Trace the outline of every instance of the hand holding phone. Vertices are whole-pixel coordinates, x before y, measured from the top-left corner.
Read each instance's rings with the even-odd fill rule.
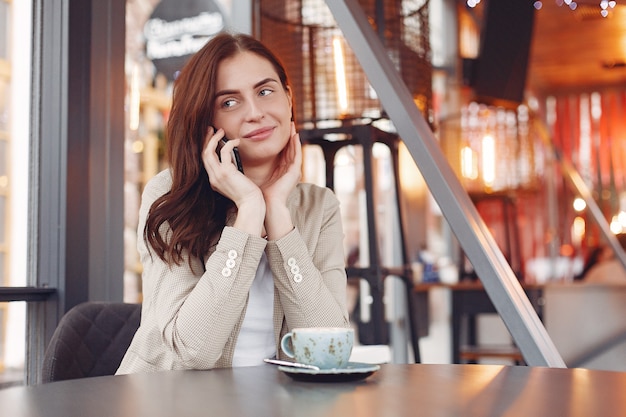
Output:
[[[232,160],[233,160],[238,170],[242,173],[243,173],[243,168],[240,157],[237,147],[234,147],[231,153]],[[221,150],[228,140],[225,137],[219,140],[216,150],[218,157],[221,163]]]

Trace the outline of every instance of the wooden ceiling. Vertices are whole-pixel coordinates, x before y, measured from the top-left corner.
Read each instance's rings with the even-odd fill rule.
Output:
[[[536,11],[533,36],[529,61],[527,85],[530,89],[542,93],[555,93],[567,91],[587,91],[617,86],[622,88],[626,87],[626,1],[618,0],[617,5],[606,19],[600,15],[599,0],[579,0],[577,9],[573,11],[566,6],[559,7],[554,0],[544,0],[542,9]]]

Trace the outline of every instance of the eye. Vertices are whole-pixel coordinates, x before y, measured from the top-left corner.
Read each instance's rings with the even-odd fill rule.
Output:
[[[267,96],[273,93],[273,90],[269,88],[264,88],[260,90],[259,93],[260,96]]]
[[[236,104],[236,100],[234,99],[225,99],[227,100],[223,100],[221,104],[221,107],[226,108],[231,108],[235,106]]]

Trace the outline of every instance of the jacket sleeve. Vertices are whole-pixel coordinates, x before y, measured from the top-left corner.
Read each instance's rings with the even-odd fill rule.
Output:
[[[180,265],[168,265],[149,250],[143,238],[143,229],[148,211],[153,201],[164,193],[147,187],[144,193],[140,214],[138,247],[143,265],[143,290],[145,306],[142,319],[155,324],[161,337],[161,341],[171,353],[174,361],[172,368],[211,369],[222,355],[234,329],[240,321],[246,306],[248,291],[253,281],[262,254],[267,243],[264,239],[250,235],[231,227],[225,227],[214,252],[209,256],[204,266],[199,259],[191,259],[191,269],[186,255]],[[167,235],[167,225],[162,232]]]
[[[347,282],[343,244],[343,231],[338,201],[335,196],[329,189],[316,187],[314,193],[302,197],[292,210],[292,217],[296,226],[288,235],[276,241],[270,241],[266,250],[288,329],[299,327],[350,327],[346,303],[346,288]]]

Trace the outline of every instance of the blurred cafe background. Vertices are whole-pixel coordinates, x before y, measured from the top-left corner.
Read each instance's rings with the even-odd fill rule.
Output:
[[[303,180],[331,187],[341,201],[349,282],[348,300],[359,343],[354,353],[361,361],[447,363],[457,360],[452,295],[465,283],[480,283],[428,187],[324,0],[110,0],[96,1],[0,0],[0,387],[37,382],[43,350],[61,316],[74,305],[87,300],[142,302],[141,268],[136,251],[138,211],[143,184],[166,166],[164,156],[172,83],[185,60],[221,29],[255,34],[283,59],[293,84],[297,124],[305,146]],[[626,231],[626,4],[619,0],[358,0],[441,148],[522,285],[541,290],[535,301],[546,328],[569,366],[626,371],[626,284],[586,284],[582,272],[592,253],[606,245],[603,226],[616,235]],[[485,314],[470,326],[472,343],[516,348],[505,326],[496,314]],[[573,181],[579,177],[601,211],[595,216]],[[521,363],[518,356],[496,354],[470,360]]]

